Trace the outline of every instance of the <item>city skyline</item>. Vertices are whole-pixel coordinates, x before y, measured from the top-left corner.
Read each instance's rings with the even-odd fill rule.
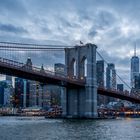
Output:
[[[105,1],[89,0],[85,1],[75,0],[58,1],[32,0],[14,0],[16,1],[8,0],[2,1],[0,6],[1,10],[0,19],[1,19],[0,26],[0,41],[25,42],[29,43],[48,44],[61,44],[72,45],[79,44],[80,39],[83,43],[91,42],[97,44],[98,49],[109,63],[115,62],[116,70],[125,81],[130,85],[130,60],[133,55],[133,48],[136,41],[138,47],[140,43],[139,36],[140,32],[139,25],[139,21],[137,17],[140,11],[138,6],[140,2],[137,0],[133,1],[129,0],[116,0],[118,1],[110,0]],[[139,57],[140,53],[139,48],[137,48],[137,54]]]
[[[140,115],[140,23],[140,0],[0,0],[0,132],[0,140],[41,140],[52,139],[73,140],[77,139],[84,140],[90,139],[99,140],[106,140],[110,139],[117,140],[135,140],[140,138],[140,129],[139,125]]]

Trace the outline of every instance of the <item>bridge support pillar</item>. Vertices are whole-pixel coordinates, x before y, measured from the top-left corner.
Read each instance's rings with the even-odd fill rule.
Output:
[[[77,118],[78,116],[78,95],[77,91],[78,93],[77,89],[68,89],[67,92],[67,117],[72,118]]]
[[[97,46],[93,44],[85,44],[87,45],[80,46],[76,46],[73,48],[66,48],[65,51],[65,56],[66,72],[69,78],[71,79],[75,78],[80,80],[85,79],[85,86],[83,87],[78,87],[78,86],[71,89],[68,86],[67,89],[67,115],[72,117],[76,117],[95,118],[97,117],[97,91],[96,72],[96,50]],[[86,65],[86,61],[87,59],[87,63]]]
[[[97,116],[97,101],[96,99],[97,97],[95,93],[96,93],[96,88],[92,87],[91,87],[87,86],[89,87],[78,89],[68,89],[67,92],[67,117],[74,118],[96,118]]]
[[[62,113],[62,117],[66,117],[67,113],[67,101],[66,88],[62,87],[60,87],[61,89],[60,88],[61,92],[61,104],[63,112]]]
[[[67,92],[67,117],[72,118],[83,118],[85,115],[85,91],[84,87],[83,89],[69,89],[68,87]]]
[[[88,118],[96,118],[97,116],[97,92],[96,87],[92,86],[86,86],[86,96],[85,105],[86,103],[85,112],[85,117]]]

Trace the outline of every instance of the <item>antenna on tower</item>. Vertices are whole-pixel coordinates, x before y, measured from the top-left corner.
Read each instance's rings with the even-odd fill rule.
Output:
[[[135,41],[134,52],[134,56],[136,56],[136,43]]]

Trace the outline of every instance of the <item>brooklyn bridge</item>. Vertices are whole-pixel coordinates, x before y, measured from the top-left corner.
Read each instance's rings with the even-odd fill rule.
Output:
[[[0,73],[12,76],[19,77],[26,79],[33,80],[43,83],[48,84],[60,86],[62,88],[61,93],[61,103],[63,111],[63,116],[80,117],[92,118],[97,117],[97,94],[103,95],[120,99],[129,101],[133,103],[140,103],[140,98],[137,93],[119,91],[115,89],[109,89],[104,86],[100,88],[97,84],[97,71],[96,67],[97,55],[98,55],[103,59],[101,54],[97,51],[97,45],[89,43],[84,45],[69,46],[61,45],[46,45],[24,44],[18,43],[0,42],[0,51],[3,52],[21,51],[40,51],[49,52],[60,52],[60,51],[64,53],[65,71],[63,74],[58,73],[52,70],[48,70],[43,67],[41,68],[37,66],[33,65],[29,63],[24,63],[17,60],[13,60],[5,57],[6,55],[0,57]],[[124,82],[120,76],[118,76],[122,82],[128,86],[125,81]],[[47,62],[50,60],[46,60],[46,64]]]

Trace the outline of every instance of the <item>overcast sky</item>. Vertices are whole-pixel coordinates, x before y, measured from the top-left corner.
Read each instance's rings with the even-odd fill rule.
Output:
[[[130,80],[130,59],[133,54],[134,43],[136,42],[137,46],[137,55],[140,55],[139,45],[140,45],[140,0],[0,0],[0,41],[4,41],[21,42],[28,43],[51,44],[62,44],[73,45],[78,44],[80,40],[85,43],[89,42],[97,44],[99,53],[100,51],[107,61],[115,63],[117,71],[129,84]]]

